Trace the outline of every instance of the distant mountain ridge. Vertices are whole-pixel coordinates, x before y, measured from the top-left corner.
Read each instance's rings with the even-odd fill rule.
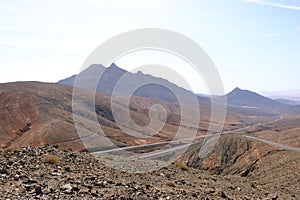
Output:
[[[289,106],[285,104],[284,104],[263,96],[254,92],[247,90],[243,90],[237,87],[232,91],[226,95],[227,103],[227,104],[235,106],[240,106],[253,108],[271,110],[277,109],[281,109]]]
[[[127,77],[126,82],[121,83],[123,88],[131,88],[137,85],[142,85],[141,87],[136,90],[133,95],[143,97],[155,99],[172,103],[177,103],[178,101],[177,96],[185,97],[191,95],[195,95],[200,103],[209,106],[211,100],[209,95],[194,94],[193,92],[177,86],[177,85],[165,79],[152,76],[153,75],[144,74],[140,72],[132,73],[120,68],[113,63],[110,67],[106,68],[100,64],[93,64],[81,73],[59,81],[58,83],[66,85],[73,86],[76,78],[79,78],[81,82],[80,86],[102,93],[107,95],[112,96],[115,87],[120,79],[126,74]],[[240,107],[244,109],[255,109],[271,110],[282,109],[291,106],[286,103],[279,102],[248,90],[243,90],[237,87],[225,96],[227,100],[227,105],[231,106]],[[145,82],[150,82],[150,84],[143,85],[141,84]],[[94,88],[94,83],[98,83],[97,88]],[[102,75],[100,79],[99,81],[99,75]]]
[[[120,68],[113,63],[110,67],[106,68],[100,64],[94,64],[89,67],[78,75],[74,75],[68,78],[59,81],[58,83],[66,85],[73,86],[76,78],[80,78],[80,86],[85,88],[94,90],[93,85],[96,83],[98,83],[96,91],[107,95],[112,96],[115,87],[118,83],[122,76],[126,74],[126,82],[122,82],[122,88],[131,88],[137,85],[142,85],[135,91],[133,95],[142,97],[151,98],[157,99],[172,103],[176,103],[178,101],[175,95],[179,96],[183,96],[194,95],[192,92],[178,86],[164,79],[155,77],[150,75],[139,72],[135,73],[128,72],[125,70]],[[150,84],[143,85],[144,81],[145,82],[149,82]],[[208,99],[209,98],[200,97],[204,99]],[[98,76],[101,74],[100,80]]]

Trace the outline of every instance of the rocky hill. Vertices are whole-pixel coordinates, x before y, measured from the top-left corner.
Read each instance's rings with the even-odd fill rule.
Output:
[[[248,181],[252,180],[252,187],[257,188],[263,188],[267,190],[280,192],[291,195],[286,199],[297,199],[300,194],[300,183],[299,179],[300,175],[300,154],[296,151],[290,151],[259,142],[260,141],[251,140],[238,134],[228,134],[220,137],[213,151],[207,156],[203,158],[199,157],[200,147],[199,145],[192,146],[180,159],[181,161],[186,163],[190,167],[202,170],[209,171],[214,174],[231,175],[239,175],[241,178],[246,177]],[[267,134],[262,132],[256,133],[256,135],[262,138],[266,138],[271,141],[275,141],[280,138],[279,142],[299,147],[299,143],[292,142],[290,139],[292,136],[296,140],[299,136],[299,128],[298,131],[294,131],[293,135],[288,135],[288,132],[278,133],[273,136],[267,136]],[[287,134],[285,136],[281,134]]]
[[[300,199],[299,190],[295,186],[291,185],[295,189],[288,192],[281,190],[276,190],[254,180],[236,175],[213,175],[205,171],[188,168],[182,164],[171,165],[160,170],[147,173],[132,173],[117,171],[107,167],[97,160],[90,154],[74,152],[67,150],[62,150],[56,146],[46,146],[38,148],[30,147],[15,150],[7,151],[0,153],[0,199],[123,199],[221,199]]]

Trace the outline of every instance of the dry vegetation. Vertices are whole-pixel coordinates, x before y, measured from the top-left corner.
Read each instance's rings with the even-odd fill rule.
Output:
[[[45,155],[42,157],[42,161],[45,163],[53,164],[57,164],[61,161],[60,160],[59,156],[53,155]]]
[[[175,165],[178,169],[180,169],[184,171],[189,171],[189,167],[185,164],[182,162],[176,162]]]

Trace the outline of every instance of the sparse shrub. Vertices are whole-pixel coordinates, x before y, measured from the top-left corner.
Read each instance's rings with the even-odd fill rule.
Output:
[[[179,162],[178,162],[174,165],[179,169],[180,169],[184,171],[189,171],[189,170],[188,166],[183,163]]]
[[[1,152],[4,154],[8,153],[13,152],[17,149],[14,148],[4,148],[6,149],[2,149]]]
[[[201,179],[207,180],[211,180],[216,181],[217,179],[212,175],[203,175],[202,174]]]
[[[212,176],[210,175],[203,175],[202,174],[201,179],[203,179],[207,180],[212,179]]]
[[[167,186],[172,187],[176,187],[176,184],[172,181],[167,181],[166,184]]]
[[[26,191],[26,189],[22,187],[19,188],[18,189],[17,187],[16,192],[21,193],[25,193]]]
[[[43,162],[46,163],[52,164],[56,164],[60,162],[60,158],[58,156],[54,155],[44,155],[42,159]]]

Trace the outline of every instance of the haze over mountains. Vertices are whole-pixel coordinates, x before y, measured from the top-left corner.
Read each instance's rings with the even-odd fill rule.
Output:
[[[113,63],[110,67],[106,68],[100,64],[96,64],[92,65],[78,75],[74,75],[68,78],[59,81],[58,83],[73,86],[75,80],[79,75],[80,81],[80,86],[88,89],[92,89],[94,83],[98,83],[96,91],[107,95],[112,96],[114,89],[120,80],[122,76],[126,74],[126,82],[122,81],[122,87],[127,88],[132,88],[137,85],[141,87],[134,92],[134,96],[138,96],[150,98],[154,98],[168,102],[173,103],[177,102],[177,99],[174,93],[181,96],[187,96],[192,94],[191,92],[179,87],[172,83],[164,79],[151,76],[152,75],[147,75],[140,72],[136,73],[130,73],[125,70],[118,67]],[[146,82],[151,83],[144,86],[141,85]],[[99,81],[99,76],[102,78]]]
[[[277,91],[270,92],[272,91],[267,92],[269,91],[262,92],[262,94],[273,99],[284,99],[292,101],[295,101],[299,103],[300,101],[300,93],[299,89],[298,91],[296,90],[292,90],[294,91],[279,91],[275,92]]]
[[[70,77],[59,81],[58,83],[73,86],[77,76],[80,78],[80,86],[88,89],[92,89],[93,83],[99,82],[95,91],[111,96],[116,85],[123,75],[129,76],[126,82],[122,82],[124,88],[131,88],[139,84],[146,82],[151,82],[154,84],[148,84],[137,89],[133,95],[149,98],[153,98],[171,103],[178,102],[175,94],[179,96],[186,96],[191,95],[191,92],[172,83],[167,80],[139,72],[137,73],[132,73],[120,68],[113,63],[110,67],[106,68],[99,64],[92,65],[78,75],[77,74]],[[269,110],[286,108],[288,104],[295,105],[299,105],[295,102],[291,103],[292,102],[277,101],[247,90],[241,90],[240,88],[236,88],[226,95],[228,105],[237,106],[244,106],[244,108],[261,109],[267,109]],[[204,103],[210,103],[210,98],[206,95],[198,95],[199,102]],[[99,75],[102,75],[100,80],[98,80]]]

